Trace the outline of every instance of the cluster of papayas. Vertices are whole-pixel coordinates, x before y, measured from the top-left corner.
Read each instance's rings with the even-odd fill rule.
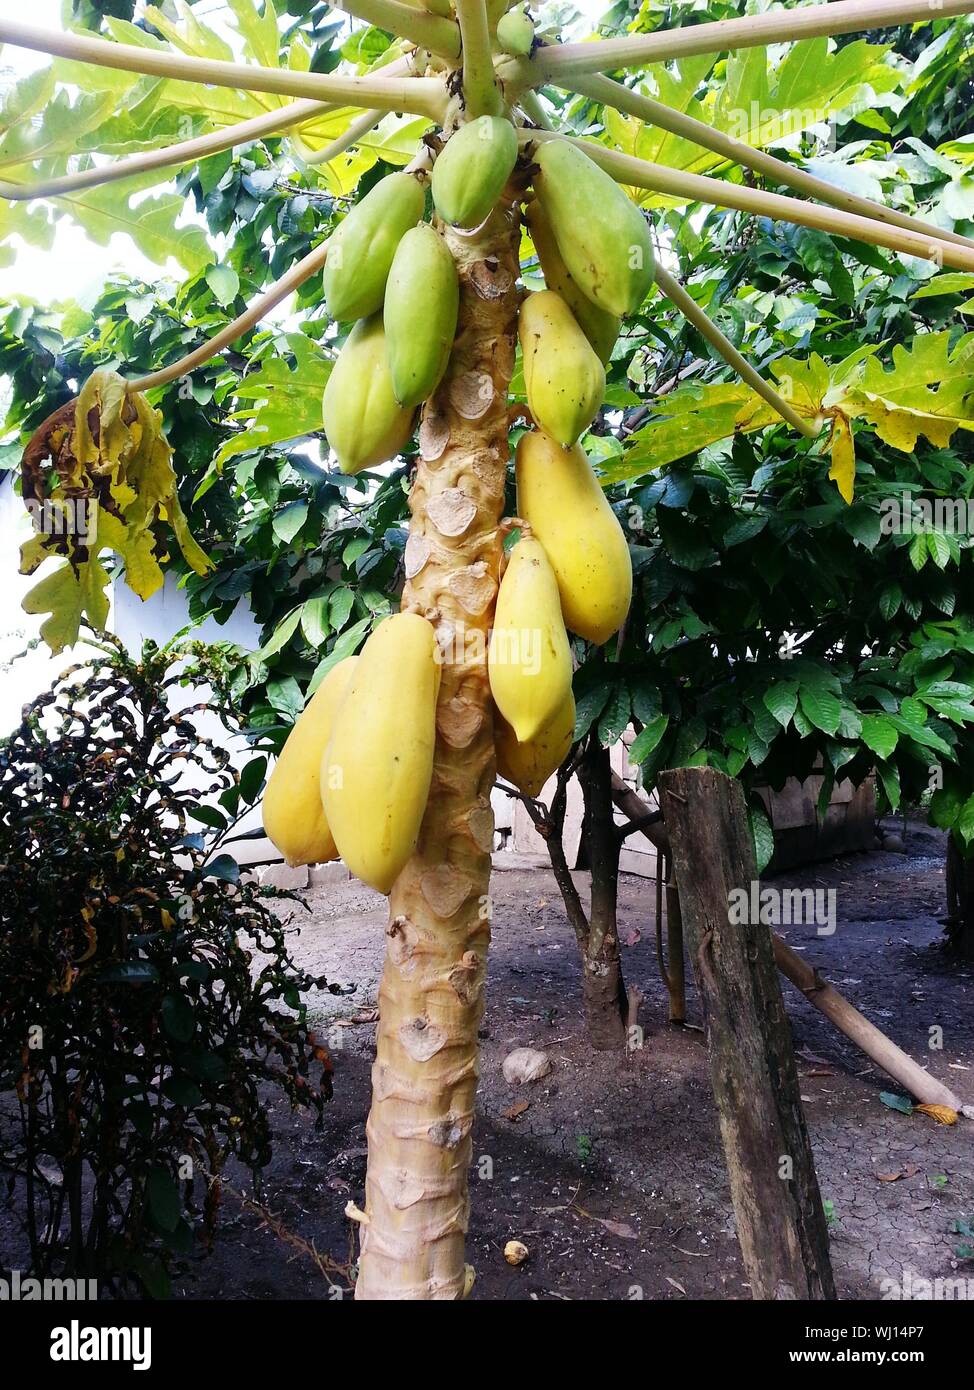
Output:
[[[295,725],[276,764],[264,796],[263,815],[265,832],[291,865],[322,862],[340,857],[358,879],[387,894],[416,846],[432,780],[437,695],[441,671],[433,629],[427,620],[414,613],[399,613],[384,620],[369,637],[360,656],[338,663],[327,675]]]
[[[340,351],[324,391],[322,411],[325,434],[343,472],[351,474],[381,464],[399,453],[411,435],[415,408],[434,391],[446,369],[456,328],[459,299],[458,277],[452,255],[435,228],[424,222],[425,194],[422,182],[412,173],[395,173],[381,180],[349,213],[330,241],[323,278],[326,305],[333,319],[357,320]]]

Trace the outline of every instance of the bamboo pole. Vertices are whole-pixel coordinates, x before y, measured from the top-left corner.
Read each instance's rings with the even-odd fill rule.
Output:
[[[407,111],[440,121],[445,111],[447,99],[445,83],[438,78],[412,77],[397,80],[388,78],[326,75],[187,56],[111,42],[103,39],[51,30],[0,18],[0,44],[7,43],[59,57],[123,71],[254,92],[266,92],[389,111]]]
[[[739,49],[906,24],[931,22],[974,12],[974,0],[937,0],[936,6],[911,0],[835,0],[825,3],[775,10],[760,14],[615,39],[553,46],[541,49],[522,68],[531,70],[533,87],[548,79],[637,67],[699,54],[728,52]]]
[[[934,1078],[865,1018],[836,990],[773,932],[772,941],[776,963],[780,971],[800,990],[811,1003],[883,1070],[907,1089],[921,1104],[943,1104],[974,1120],[974,1105],[966,1104],[948,1088]],[[649,809],[647,802],[613,773],[612,784],[612,800],[630,820],[644,819]],[[638,828],[660,854],[670,854],[669,836],[664,824],[657,822]]]
[[[158,149],[133,155],[109,164],[31,184],[14,184],[0,180],[0,197],[15,202],[55,196],[123,179],[155,169],[191,162],[279,131],[338,109],[320,102],[304,99],[271,112],[195,138]]]
[[[455,0],[455,8],[461,36],[463,65],[463,95],[468,115],[475,118],[483,114],[498,115],[504,106],[495,80],[485,0]]]
[[[619,182],[663,194],[809,227],[881,247],[963,270],[974,270],[974,249],[948,242],[832,208],[824,208],[807,201],[672,169],[611,150],[592,141],[573,138],[573,142]],[[549,132],[521,130],[518,135],[523,143],[561,137]]]
[[[817,438],[821,423],[804,420],[741,354],[672,275],[657,264],[656,281],[663,293],[738,374],[758,394],[787,422],[809,439]]]
[[[217,355],[253,327],[280,302],[323,267],[326,259],[328,242],[324,241],[299,261],[249,305],[247,309],[219,333],[175,363],[143,377],[126,381],[127,392],[143,392],[178,379]]]
[[[460,55],[460,32],[455,21],[430,13],[421,5],[414,6],[399,0],[326,0],[332,8],[362,20],[446,59],[455,60]]]
[[[576,77],[565,83],[565,90],[588,97],[627,113],[721,155],[730,161],[763,174],[769,178],[842,210],[914,231],[921,235],[973,247],[974,240],[955,232],[946,230],[867,198],[853,194],[708,125],[678,110],[631,90],[615,80],[599,75]]]

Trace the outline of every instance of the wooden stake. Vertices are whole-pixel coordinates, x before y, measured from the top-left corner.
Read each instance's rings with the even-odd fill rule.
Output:
[[[675,170],[611,150],[590,140],[571,138],[573,142],[619,182],[695,202],[700,202],[814,228],[835,235],[857,240],[964,270],[974,270],[974,247],[956,244],[803,200],[737,185],[721,180]],[[523,143],[563,137],[550,132],[521,130],[517,133]]]
[[[836,1295],[829,1255],[827,1226],[802,1105],[791,1038],[775,968],[770,931],[759,924],[730,925],[728,909],[730,891],[747,886],[757,877],[741,785],[711,768],[697,767],[664,771],[659,780],[661,803],[670,836],[688,946],[705,1015],[708,1050],[741,1252],[755,1300],[834,1299]]]
[[[655,281],[666,296],[736,372],[758,394],[787,422],[806,437],[812,439],[816,438],[820,429],[819,422],[804,420],[765,379],[753,368],[679,283],[667,271],[657,264]]]
[[[745,48],[906,24],[923,24],[974,12],[974,0],[937,0],[936,8],[913,0],[835,0],[831,3],[814,4],[731,19],[615,39],[547,47],[538,51],[529,64],[534,74],[531,86],[555,77],[639,67],[698,54],[727,52]]]
[[[389,111],[408,111],[440,121],[446,108],[447,96],[444,82],[437,78],[414,77],[397,80],[389,78],[325,75],[200,58],[111,42],[103,39],[50,30],[0,18],[0,42],[98,66],[154,76],[256,92],[266,92]]]
[[[589,97],[717,153],[735,164],[760,172],[774,181],[796,189],[808,196],[848,212],[914,231],[925,237],[974,247],[974,240],[955,232],[942,229],[870,199],[853,194],[706,124],[680,111],[633,91],[616,81],[600,75],[592,75],[572,79],[566,90]]]

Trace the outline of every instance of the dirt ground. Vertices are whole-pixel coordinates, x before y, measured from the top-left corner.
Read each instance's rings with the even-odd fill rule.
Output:
[[[653,884],[624,875],[620,888],[620,931],[627,978],[644,992],[645,1046],[626,1057],[592,1052],[580,1016],[576,949],[553,878],[543,870],[496,872],[493,883],[494,921],[474,1157],[469,1259],[477,1271],[475,1299],[746,1299],[701,1031],[670,1028],[653,946]],[[375,1004],[383,946],[384,900],[356,882],[310,892],[307,912],[293,911],[297,959],[355,990],[315,1001],[316,1022],[326,1031],[335,1057],[335,1095],[321,1132],[282,1105],[275,1111],[276,1150],[263,1199],[281,1226],[277,1233],[228,1195],[215,1253],[176,1268],[176,1296],[256,1298],[348,1296],[348,1278],[323,1272],[280,1233],[288,1231],[346,1270],[353,1246],[344,1203],[362,1200],[366,1158],[365,1130],[375,1026],[351,1021]],[[890,1293],[883,1280],[967,1277],[974,1297],[974,1262],[957,1260],[951,1223],[974,1215],[974,1148],[970,1121],[948,1127],[887,1108],[879,1093],[897,1089],[785,982],[807,1116],[832,1234],[832,1255],[840,1297],[876,1299]],[[776,880],[776,884],[836,889],[837,931],[817,936],[814,926],[783,928],[781,932],[873,1021],[963,1096],[974,1102],[974,977],[943,955],[939,918],[944,912],[943,843],[939,833],[912,827],[905,855],[879,851],[849,857]],[[550,1053],[551,1074],[533,1085],[511,1089],[501,1075],[502,1058],[521,1045]],[[503,1247],[513,1237],[527,1244],[531,1257],[517,1270],[504,1263]],[[943,1028],[943,1050],[929,1050],[930,1028]],[[691,986],[689,1021],[700,1022]]]

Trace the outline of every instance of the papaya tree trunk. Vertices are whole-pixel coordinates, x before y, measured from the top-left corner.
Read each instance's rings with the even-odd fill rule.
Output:
[[[578,773],[584,797],[584,840],[586,857],[591,874],[591,898],[588,928],[582,949],[583,977],[583,1005],[590,1044],[597,1050],[615,1050],[625,1044],[628,1001],[622,972],[617,925],[617,907],[620,840],[615,828],[611,792],[610,753],[592,736],[580,762]]]
[[[369,1154],[356,1299],[457,1300],[470,1288],[464,1257],[480,1024],[490,927],[489,884],[493,829],[490,795],[495,775],[492,711],[485,652],[498,586],[506,472],[509,459],[507,393],[514,363],[518,291],[519,209],[512,192],[478,231],[465,234],[440,226],[458,266],[461,291],[457,336],[448,372],[425,411],[419,434],[420,455],[410,496],[411,523],[405,558],[404,607],[416,607],[432,621],[443,656],[433,780],[417,849],[392,890],[368,1133]]]

